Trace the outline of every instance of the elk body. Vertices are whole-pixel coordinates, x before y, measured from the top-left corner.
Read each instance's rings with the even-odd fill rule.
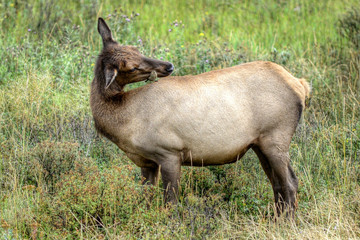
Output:
[[[272,185],[276,204],[279,214],[287,207],[292,214],[296,204],[296,196],[298,181],[290,164],[289,151],[290,142],[304,108],[305,100],[310,90],[306,81],[294,77],[282,67],[274,63],[258,61],[196,75],[177,77],[168,77],[174,69],[172,63],[147,58],[140,54],[138,50],[131,46],[123,46],[113,40],[111,32],[104,20],[99,18],[98,29],[103,41],[103,49],[96,62],[95,75],[91,87],[91,107],[97,131],[115,143],[140,168],[146,184],[157,184],[160,171],[164,187],[165,202],[177,202],[181,165],[196,166],[220,165],[236,162],[251,148],[255,151],[266,174]],[[158,77],[167,77],[128,92],[123,91],[125,84],[147,80],[154,70]]]

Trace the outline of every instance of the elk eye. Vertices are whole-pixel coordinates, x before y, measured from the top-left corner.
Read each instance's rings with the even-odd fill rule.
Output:
[[[132,68],[134,69],[129,70],[129,72],[133,72],[137,70],[137,68]]]

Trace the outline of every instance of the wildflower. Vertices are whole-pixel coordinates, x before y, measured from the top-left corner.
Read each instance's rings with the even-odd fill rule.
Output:
[[[184,45],[181,45],[181,48],[184,48]]]
[[[124,19],[128,22],[132,21],[128,18]]]
[[[167,31],[171,32],[173,30],[171,28]]]
[[[91,65],[93,68],[94,64],[94,63],[92,63]]]
[[[302,7],[298,6],[294,8],[293,11],[298,12],[300,12],[301,8]]]
[[[142,43],[142,39],[140,38],[139,37],[138,41],[141,45]]]
[[[11,2],[10,7],[14,7],[14,4],[12,3]]]
[[[204,33],[200,32],[202,33],[199,33],[200,38],[201,37],[204,36]]]
[[[137,13],[136,12],[135,16],[139,16],[141,14]]]
[[[29,32],[31,32],[31,29],[26,30]]]
[[[160,60],[163,60],[163,57],[160,57]]]
[[[108,17],[111,17],[111,14],[108,14]]]
[[[175,23],[174,26],[177,27],[178,25],[178,23]]]
[[[206,58],[205,63],[209,63],[209,60],[207,59]]]

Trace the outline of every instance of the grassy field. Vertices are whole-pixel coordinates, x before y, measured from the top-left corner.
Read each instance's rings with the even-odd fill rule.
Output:
[[[0,0],[0,239],[272,239],[360,239],[360,11],[357,1],[348,0],[320,1],[301,0],[237,1],[230,0],[186,1],[149,1],[145,0],[111,1],[83,0],[79,1],[51,0]],[[98,16],[104,17],[112,29],[115,37],[122,44],[135,45],[147,56],[170,61],[175,65],[174,75],[196,74],[255,60],[270,60],[282,65],[296,76],[306,78],[312,85],[313,91],[310,105],[304,113],[291,145],[292,165],[299,179],[298,208],[294,222],[281,219],[274,221],[273,196],[271,187],[254,153],[249,151],[243,159],[234,164],[216,167],[196,168],[183,167],[182,172],[180,204],[171,208],[163,208],[161,187],[145,189],[141,185],[140,170],[109,141],[96,135],[89,106],[89,85],[92,80],[95,60],[102,46],[101,39],[96,29]],[[155,200],[150,203],[144,191],[155,191]],[[128,86],[133,89],[144,83]]]

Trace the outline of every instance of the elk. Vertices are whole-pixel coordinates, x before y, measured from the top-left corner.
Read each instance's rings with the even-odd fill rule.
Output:
[[[194,166],[222,165],[236,162],[251,148],[257,155],[264,170],[272,186],[278,213],[286,212],[292,214],[296,207],[296,195],[299,182],[290,164],[289,151],[290,143],[305,105],[305,98],[309,95],[310,89],[308,83],[303,79],[297,79],[282,67],[272,62],[257,61],[219,70],[215,70],[197,75],[177,76],[168,76],[175,70],[172,63],[144,57],[134,46],[123,46],[114,40],[110,29],[103,19],[98,18],[98,31],[102,38],[103,48],[96,62],[91,89],[90,103],[96,129],[101,134],[113,142],[140,168],[145,184],[157,184],[160,172],[163,183],[165,202],[177,203],[181,165]],[[154,71],[160,80],[129,91],[123,91],[126,84],[147,80]]]

